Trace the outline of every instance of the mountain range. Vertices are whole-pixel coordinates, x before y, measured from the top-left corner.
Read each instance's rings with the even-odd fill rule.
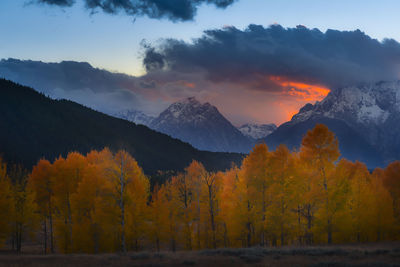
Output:
[[[95,68],[86,62],[63,61],[59,63],[49,63],[37,61],[12,59],[1,59],[0,64],[0,76],[33,88],[55,99],[69,99],[109,115],[124,119],[139,124],[144,125],[189,143],[196,148],[203,150],[249,153],[256,139],[266,136],[271,130],[266,128],[266,133],[262,134],[263,126],[250,125],[254,130],[250,132],[246,131],[242,132],[244,128],[237,129],[220,113],[216,107],[206,103],[202,104],[193,97],[191,102],[186,99],[173,103],[157,117],[148,116],[143,111],[148,112],[144,104],[133,94],[134,88],[146,88],[152,85],[136,77]],[[175,116],[180,108],[179,118]],[[258,136],[254,135],[258,131]]]
[[[214,151],[249,152],[255,142],[266,142],[272,151],[279,143],[286,143],[290,148],[298,149],[306,132],[320,122],[326,124],[338,137],[342,155],[351,160],[365,161],[369,167],[383,166],[389,162],[400,158],[400,81],[353,85],[332,90],[322,101],[306,105],[289,121],[280,125],[276,130],[274,125],[245,124],[236,128],[215,107],[208,103],[201,103],[194,98],[184,99],[172,104],[156,117],[149,116],[139,110],[144,110],[139,101],[132,96],[129,85],[146,88],[152,84],[143,84],[142,80],[127,75],[117,74],[94,68],[90,64],[82,62],[72,62],[50,63],[10,59],[0,61],[0,75],[7,78],[34,88],[56,99],[70,99],[110,115],[144,125],[189,143],[197,149]],[[40,108],[45,118],[49,111]],[[23,124],[22,116],[16,123]],[[62,100],[56,103],[73,103]],[[96,120],[100,118],[96,114]]]
[[[276,125],[272,124],[246,124],[237,128],[219,112],[217,108],[209,103],[202,103],[194,97],[190,97],[174,103],[156,117],[149,116],[138,110],[128,110],[115,114],[116,117],[128,120],[138,124],[143,124],[155,130],[169,135],[173,137],[189,143],[200,150],[230,152],[248,153],[257,140],[265,137],[271,133],[276,129]]]
[[[0,155],[9,162],[21,163],[29,168],[42,158],[53,160],[60,155],[64,156],[71,151],[86,153],[93,149],[100,150],[107,146],[113,151],[120,149],[126,149],[134,157],[147,174],[153,174],[159,171],[176,171],[183,170],[193,160],[197,160],[203,163],[209,170],[222,170],[231,167],[231,163],[240,164],[243,155],[235,153],[221,153],[200,151],[186,143],[150,129],[148,127],[110,116],[68,100],[54,100],[28,87],[19,85],[13,82],[0,78]]]

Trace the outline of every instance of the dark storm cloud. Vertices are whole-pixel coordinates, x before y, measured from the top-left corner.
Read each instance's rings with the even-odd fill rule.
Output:
[[[154,70],[163,69],[164,67],[164,56],[159,53],[155,52],[155,49],[151,47],[145,47],[146,51],[146,54],[143,60],[143,64],[148,72]]]
[[[137,16],[147,16],[151,18],[157,18],[155,19],[166,18],[175,21],[183,21],[192,20],[196,14],[197,8],[202,4],[212,4],[219,8],[225,8],[237,0],[80,0],[85,3],[86,7],[94,12],[98,9],[110,14],[116,14],[122,12],[128,15]],[[70,6],[79,0],[37,0],[38,3],[45,3],[53,5],[66,6]]]
[[[75,2],[75,0],[37,0],[38,3],[40,3],[52,5],[56,5],[64,7],[67,6],[72,6]]]
[[[250,25],[244,31],[231,27],[206,31],[202,37],[190,43],[173,39],[167,39],[156,47],[147,47],[143,63],[147,70],[153,70],[157,66],[161,69],[182,72],[206,71],[208,79],[215,81],[250,82],[259,86],[263,79],[269,76],[281,76],[302,82],[323,84],[332,88],[362,82],[370,82],[378,80],[391,80],[399,78],[400,68],[400,45],[397,41],[390,39],[379,41],[358,30],[354,31],[348,31],[328,30],[324,33],[316,29],[309,29],[303,26],[299,26],[295,28],[284,28],[279,25],[273,25],[267,28],[257,25]]]
[[[147,88],[152,89],[156,88],[156,82],[154,81],[147,81],[143,80],[145,81],[140,81],[139,84],[142,88]]]

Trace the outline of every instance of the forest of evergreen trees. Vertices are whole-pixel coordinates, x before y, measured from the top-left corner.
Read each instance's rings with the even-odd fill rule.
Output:
[[[150,182],[134,158],[123,150],[113,153],[109,150],[92,151],[85,155],[75,152],[70,152],[66,158],[60,157],[53,162],[41,159],[30,173],[26,173],[22,168],[0,164],[0,236],[2,244],[10,246],[19,251],[26,240],[35,242],[42,247],[44,253],[94,253],[139,250],[194,250],[206,248],[297,245],[303,245],[396,240],[400,239],[400,161],[393,162],[384,169],[376,169],[371,173],[363,163],[340,159],[337,138],[323,125],[318,125],[306,134],[298,151],[290,151],[283,145],[270,152],[265,144],[256,145],[239,167],[235,166],[224,172],[208,172],[198,161],[193,161],[183,172],[151,188]]]
[[[43,156],[52,161],[60,155],[66,156],[70,150],[86,154],[92,150],[100,150],[107,146],[113,152],[123,149],[130,153],[140,165],[146,174],[155,177],[159,171],[182,171],[194,159],[202,162],[207,169],[218,170],[229,168],[232,161],[238,163],[242,160],[243,154],[202,151],[197,150],[187,143],[150,129],[142,125],[137,125],[131,122],[113,117],[91,109],[74,102],[65,100],[54,100],[28,87],[0,78],[0,125],[4,130],[0,131],[0,154],[4,161],[23,164],[29,170]]]

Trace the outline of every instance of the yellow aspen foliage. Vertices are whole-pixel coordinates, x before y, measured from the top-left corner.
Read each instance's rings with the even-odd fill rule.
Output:
[[[372,218],[372,209],[369,209],[371,203],[371,199],[370,182],[371,181],[370,174],[366,166],[363,163],[357,162],[353,164],[354,172],[351,178],[350,183],[350,191],[348,200],[347,204],[347,208],[350,218],[351,223],[350,226],[351,226],[349,234],[350,238],[352,238],[349,240],[354,242],[369,241],[369,231]]]
[[[84,156],[76,152],[70,152],[66,159],[59,157],[53,164],[55,178],[54,179],[54,196],[57,214],[56,215],[55,228],[59,245],[58,247],[65,253],[72,252],[73,247],[72,232],[73,225],[72,214],[71,199],[74,193],[76,192],[78,185],[82,178],[83,169],[85,165],[86,160]]]
[[[203,210],[205,211],[205,219],[204,223],[206,231],[206,239],[204,242],[206,245],[206,247],[213,248],[217,248],[219,242],[218,237],[220,231],[219,204],[219,197],[221,186],[221,173],[212,173],[206,172],[201,177],[202,190],[202,194],[201,199],[204,206]]]
[[[156,185],[151,196],[151,201],[149,207],[149,215],[150,223],[147,230],[150,238],[156,249],[159,252],[163,244],[167,243],[168,239],[169,223],[168,224],[169,217],[168,202],[165,195],[165,187]]]
[[[390,164],[384,169],[383,182],[384,185],[390,193],[392,197],[393,201],[394,215],[398,224],[400,224],[400,161],[395,161]]]
[[[82,179],[79,183],[75,194],[72,195],[71,200],[73,215],[73,230],[72,228],[74,250],[75,252],[88,253],[97,253],[111,250],[111,248],[107,246],[106,241],[101,237],[105,234],[103,224],[106,222],[101,220],[101,214],[104,210],[101,204],[103,201],[103,188],[104,184],[102,174],[101,165],[93,164],[88,164],[82,172]]]
[[[144,174],[142,170],[137,163],[136,160],[133,160],[132,165],[133,165],[133,169],[131,181],[127,185],[127,191],[128,195],[127,204],[127,232],[126,230],[128,249],[130,250],[134,249],[136,251],[140,249],[140,242],[146,238],[145,233],[146,225],[145,223],[147,219],[148,209],[147,202],[149,198],[150,190],[150,183],[148,178]]]
[[[243,246],[244,238],[243,240],[244,231],[243,226],[245,223],[239,213],[238,213],[240,205],[239,200],[240,201],[238,189],[238,180],[239,170],[235,165],[232,168],[224,173],[222,177],[222,187],[220,196],[221,200],[220,207],[221,211],[220,211],[223,222],[223,247],[239,247]]]
[[[167,211],[167,217],[165,222],[166,230],[165,235],[166,233],[166,241],[170,250],[172,251],[176,251],[178,243],[179,223],[179,216],[178,209],[176,209],[177,204],[175,195],[175,191],[170,181],[167,181],[162,188],[163,197]]]
[[[0,245],[2,245],[4,241],[9,235],[12,230],[12,226],[10,221],[10,217],[9,215],[13,212],[12,207],[13,209],[12,202],[11,197],[12,197],[10,181],[7,174],[7,166],[0,157],[0,241],[1,241]]]
[[[393,240],[399,235],[394,233],[398,233],[399,227],[395,220],[394,214],[393,199],[390,194],[390,193],[384,185],[384,170],[378,168],[374,170],[371,176],[371,182],[369,188],[371,200],[370,203],[371,203],[370,208],[372,212],[372,220],[370,228],[371,233],[371,241]]]
[[[37,206],[37,210],[40,216],[42,221],[43,239],[43,244],[44,252],[47,253],[48,249],[53,253],[55,249],[54,235],[53,228],[53,220],[55,207],[54,200],[54,172],[52,164],[49,161],[42,159],[34,166],[29,178],[29,182],[32,189],[35,194],[35,202]],[[47,244],[49,239],[49,245]]]
[[[327,242],[328,244],[332,243],[333,222],[334,210],[332,197],[335,195],[335,176],[332,175],[335,161],[339,158],[340,154],[337,140],[332,132],[323,124],[317,124],[315,128],[307,132],[306,136],[303,138],[301,147],[300,154],[304,162],[309,165],[310,171],[313,173],[310,175],[316,175],[318,180],[314,182],[323,188],[319,189],[321,200],[321,209],[319,213],[320,224],[327,236]]]
[[[317,244],[324,243],[370,242],[400,239],[400,162],[393,162],[384,169],[375,169],[372,174],[363,163],[339,159],[338,143],[333,133],[324,125],[318,125],[305,135],[299,151],[291,151],[284,145],[278,146],[275,151],[269,151],[265,144],[256,145],[240,166],[234,166],[223,172],[209,172],[200,162],[194,161],[181,173],[177,173],[159,185],[154,185],[150,196],[150,182],[134,158],[123,150],[113,153],[107,148],[100,151],[91,151],[85,156],[75,152],[69,153],[66,158],[59,157],[52,163],[44,159],[39,161],[28,177],[19,169],[7,168],[6,164],[0,161],[0,240],[14,241],[15,249],[20,250],[22,242],[31,233],[38,237],[45,252],[84,253],[99,253],[146,249],[162,250],[197,249],[225,247],[237,247]],[[41,224],[41,229],[36,228],[38,220]]]
[[[120,249],[124,254],[127,250],[127,247],[138,249],[139,243],[145,227],[143,223],[143,219],[145,212],[145,206],[148,198],[149,190],[149,181],[137,163],[126,151],[120,150],[111,158],[111,162],[107,163],[106,171],[107,189],[108,193],[114,201],[113,202],[117,211],[115,221],[119,222],[116,226],[118,233],[117,239],[119,240]]]
[[[174,191],[175,201],[177,204],[176,208],[179,215],[179,221],[182,225],[181,234],[181,238],[184,244],[185,249],[191,250],[193,246],[192,228],[193,224],[193,217],[195,214],[195,210],[193,210],[195,198],[196,198],[194,185],[190,179],[190,176],[185,173],[180,174],[171,178],[171,185]]]
[[[342,243],[349,237],[348,232],[349,227],[351,228],[352,221],[348,214],[346,209],[349,197],[351,192],[350,187],[350,182],[355,173],[354,164],[346,159],[341,159],[337,164],[335,169],[331,175],[329,180],[329,196],[330,200],[328,208],[327,213],[321,212],[319,215],[319,220],[325,221],[326,215],[330,215],[332,222],[331,226],[332,234],[332,241],[336,243]],[[321,236],[321,242],[323,243],[324,238]],[[324,228],[320,230],[324,233]]]
[[[264,144],[260,144],[255,146],[248,156],[243,161],[240,186],[244,195],[244,205],[247,206],[247,215],[248,221],[246,222],[247,234],[247,246],[259,244],[263,246],[266,242],[266,235],[267,235],[265,227],[266,214],[267,207],[270,203],[268,193],[267,195],[267,190],[271,182],[269,162],[270,152],[269,154],[268,147]]]
[[[270,170],[272,182],[268,190],[268,194],[270,198],[271,203],[266,212],[266,226],[271,237],[275,243],[279,240],[279,245],[287,245],[294,235],[296,224],[295,226],[296,218],[295,213],[293,211],[296,207],[293,192],[296,188],[294,186],[294,160],[288,148],[284,145],[280,145],[274,152],[272,152],[269,160],[270,164]]]
[[[191,201],[190,203],[188,216],[192,239],[191,237],[192,250],[193,248],[200,249],[205,246],[202,243],[202,233],[207,230],[202,223],[202,219],[204,212],[204,206],[201,202],[202,188],[202,177],[206,175],[207,172],[203,165],[197,161],[192,161],[190,165],[185,169],[185,175],[189,185],[190,189],[190,197]]]
[[[12,246],[17,252],[21,252],[22,248],[22,240],[33,237],[39,223],[39,218],[36,212],[37,209],[32,188],[28,185],[28,172],[18,165],[15,165],[11,168],[9,177],[11,186],[11,190],[12,212],[9,214],[12,226]]]
[[[318,182],[319,178],[318,174],[306,160],[300,155],[295,156],[295,169],[293,182],[296,189],[293,193],[295,204],[294,212],[296,213],[296,221],[297,243],[310,245],[314,242],[315,222],[315,215],[321,202],[321,188]]]

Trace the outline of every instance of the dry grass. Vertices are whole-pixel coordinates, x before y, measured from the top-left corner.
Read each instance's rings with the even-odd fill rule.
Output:
[[[182,251],[174,253],[170,252],[160,252],[162,253],[148,252],[129,253],[126,255],[112,254],[90,255],[81,254],[63,255],[59,254],[55,255],[46,255],[34,254],[38,251],[34,249],[21,254],[14,254],[8,251],[0,251],[0,266],[55,266],[59,267],[70,266],[94,266],[98,267],[105,266],[221,266],[228,266],[230,267],[248,265],[259,266],[313,266],[317,267],[324,266],[400,266],[400,242],[392,242],[390,243],[351,245],[320,246],[312,247],[254,248],[252,248],[206,250],[186,252]]]

